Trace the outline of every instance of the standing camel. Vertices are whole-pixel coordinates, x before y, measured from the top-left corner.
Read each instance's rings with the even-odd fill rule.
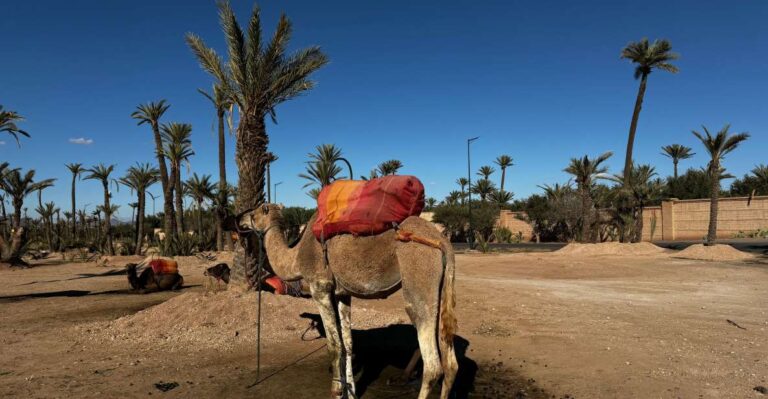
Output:
[[[290,249],[282,230],[282,212],[279,206],[270,204],[228,220],[225,227],[255,234],[247,234],[246,243],[253,253],[258,251],[258,236],[262,236],[270,271],[288,282],[302,279],[309,285],[312,298],[317,305],[327,333],[329,351],[332,361],[331,398],[353,397],[355,390],[352,368],[351,298],[373,299],[386,297],[402,287],[408,315],[416,329],[424,366],[422,384],[418,398],[425,399],[438,379],[443,376],[441,399],[448,397],[458,370],[453,344],[456,322],[454,311],[454,255],[451,245],[432,224],[418,217],[409,217],[394,230],[372,236],[337,235],[326,241],[324,247],[311,232],[317,214],[310,219],[298,244]],[[438,248],[415,241],[434,242]],[[411,236],[413,241],[405,242]]]

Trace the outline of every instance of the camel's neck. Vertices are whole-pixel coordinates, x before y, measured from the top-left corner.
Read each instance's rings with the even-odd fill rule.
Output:
[[[272,220],[274,226],[267,231],[265,239],[265,246],[270,265],[275,273],[281,278],[285,280],[293,280],[301,278],[297,260],[298,250],[298,246],[290,249],[282,229],[279,225],[279,220]]]

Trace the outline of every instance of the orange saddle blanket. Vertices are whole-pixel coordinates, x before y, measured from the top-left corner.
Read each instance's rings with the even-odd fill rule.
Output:
[[[151,260],[148,264],[152,269],[155,275],[172,274],[178,274],[178,264],[176,261],[169,259],[164,259],[160,258]]]
[[[326,240],[336,235],[344,233],[363,236],[379,234],[392,228],[394,223],[400,223],[410,216],[419,215],[424,207],[425,197],[423,184],[415,176],[386,176],[368,181],[346,180],[339,180],[323,188],[318,198],[318,217],[312,228],[313,233],[318,240]]]

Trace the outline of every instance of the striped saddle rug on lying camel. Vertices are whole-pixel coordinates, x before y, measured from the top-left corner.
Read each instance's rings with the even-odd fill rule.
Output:
[[[415,176],[387,176],[366,181],[350,180],[338,180],[323,188],[318,197],[318,216],[312,230],[316,238],[321,241],[329,239],[338,234],[351,234],[359,236],[366,236],[379,234],[393,228],[393,224],[398,224],[411,216],[418,216],[424,208],[425,197],[423,184]]]

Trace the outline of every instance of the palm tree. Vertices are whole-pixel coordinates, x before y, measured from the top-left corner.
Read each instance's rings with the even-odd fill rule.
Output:
[[[193,199],[197,206],[197,211],[198,236],[202,238],[203,234],[202,205],[204,201],[214,198],[214,192],[216,191],[215,184],[210,181],[211,177],[210,175],[204,175],[201,177],[194,173],[192,177],[187,180],[184,184],[187,195]]]
[[[631,42],[621,51],[621,58],[629,60],[636,65],[634,76],[635,79],[640,79],[640,84],[634,108],[630,127],[625,161],[624,176],[628,178],[631,174],[631,170],[633,162],[632,158],[633,148],[637,125],[646,89],[648,76],[653,70],[658,69],[672,73],[678,73],[678,68],[669,62],[679,58],[678,53],[673,53],[671,43],[667,40],[656,40],[651,44],[646,37],[638,42]]]
[[[272,202],[271,185],[271,164],[279,159],[274,153],[268,152],[266,156],[267,162],[266,166],[267,176],[267,183],[266,181],[268,196],[267,194],[268,202]]]
[[[138,126],[146,123],[150,125],[152,130],[155,144],[156,155],[160,173],[160,180],[162,185],[164,205],[164,232],[170,236],[175,233],[174,218],[173,188],[174,186],[169,180],[169,175],[164,156],[164,148],[160,128],[160,119],[170,106],[164,99],[157,102],[152,102],[137,106],[137,110],[131,114],[131,117],[138,120]]]
[[[765,164],[761,164],[756,166],[750,171],[754,176],[756,180],[757,186],[760,190],[764,192],[768,192],[768,166],[764,165]]]
[[[470,189],[472,193],[478,194],[484,203],[490,195],[496,190],[495,184],[487,178],[477,180],[474,185]]]
[[[104,225],[104,235],[106,239],[106,249],[108,255],[115,255],[114,250],[111,226],[111,215],[110,211],[113,209],[110,203],[111,194],[109,190],[110,178],[111,173],[114,171],[114,165],[107,166],[101,163],[91,168],[86,170],[89,174],[85,176],[85,180],[97,180],[101,182],[104,193],[104,199],[103,206],[100,208],[105,212]]]
[[[711,159],[707,166],[707,170],[708,176],[711,182],[710,195],[710,215],[709,226],[707,235],[705,245],[714,245],[717,237],[717,225],[718,205],[720,186],[720,180],[733,177],[725,173],[725,169],[722,165],[722,161],[726,155],[736,149],[740,143],[746,140],[750,137],[747,132],[730,135],[728,131],[731,125],[726,125],[713,136],[706,127],[702,126],[704,134],[694,131],[693,133],[702,143],[709,154]]]
[[[19,128],[16,123],[24,120],[24,118],[15,111],[8,111],[4,110],[2,105],[0,105],[0,131],[12,135],[20,147],[19,135],[27,137],[31,136],[25,131]]]
[[[542,186],[537,186],[543,190],[548,200],[557,201],[565,197],[572,189],[570,181],[565,184],[561,185],[558,182],[553,185],[546,184]]]
[[[324,144],[315,147],[316,152],[308,154],[311,160],[307,162],[306,173],[299,174],[300,177],[309,181],[302,187],[305,188],[314,185],[318,185],[320,189],[332,183],[343,170],[336,164],[339,160],[343,159],[341,149],[332,144]],[[312,196],[312,190],[309,195]]]
[[[119,182],[137,193],[136,212],[136,220],[135,255],[141,255],[141,251],[143,244],[144,228],[144,224],[146,209],[146,195],[148,188],[160,180],[159,169],[148,164],[137,163],[136,165],[128,168],[126,175],[120,178]]]
[[[453,206],[458,204],[460,199],[463,201],[464,195],[463,193],[454,190],[449,193],[444,202],[448,205]]]
[[[11,203],[14,209],[14,213],[12,222],[12,226],[15,230],[21,227],[21,218],[24,200],[28,195],[45,187],[51,187],[56,179],[46,179],[38,182],[34,182],[35,170],[28,170],[23,176],[19,169],[13,169],[6,172],[4,178],[0,180],[1,187],[11,199]]]
[[[500,167],[501,171],[501,178],[500,191],[504,191],[506,170],[509,167],[514,166],[512,158],[508,155],[500,155],[495,159],[494,163]]]
[[[220,85],[214,83],[211,95],[201,89],[197,90],[212,102],[216,112],[218,123],[218,145],[219,183],[218,193],[226,193],[227,182],[226,175],[225,120],[228,111],[232,106],[232,102],[230,98]],[[221,227],[224,214],[221,212],[216,212],[217,220],[217,250],[222,251],[226,240],[227,249],[232,249],[232,242],[230,237],[224,233]],[[227,197],[219,199],[215,202],[224,209],[227,207]]]
[[[464,202],[465,192],[465,188],[469,183],[468,179],[464,177],[461,177],[456,180],[456,184],[460,185],[461,189],[461,199],[462,205]]]
[[[398,170],[404,166],[401,161],[396,159],[392,159],[383,162],[378,165],[376,170],[378,175],[384,176],[397,174]]]
[[[512,201],[514,194],[510,192],[504,191],[500,189],[494,191],[489,195],[489,199],[494,203],[503,208],[509,204]]]
[[[490,175],[492,175],[496,170],[491,166],[486,165],[479,168],[477,175],[482,177],[482,179],[489,179]]]
[[[25,263],[21,258],[26,238],[25,228],[21,225],[22,215],[22,209],[27,210],[23,206],[24,199],[30,194],[37,190],[41,186],[49,186],[53,184],[54,179],[48,179],[37,182],[33,182],[35,170],[30,170],[22,175],[19,169],[7,169],[7,162],[0,165],[0,172],[5,171],[4,173],[0,173],[0,188],[10,197],[14,212],[12,219],[12,228],[14,232],[10,243],[6,243],[4,237],[0,234],[0,261],[15,264],[25,265]]]
[[[680,160],[687,159],[691,158],[696,153],[693,153],[691,148],[680,144],[673,144],[662,147],[662,155],[666,156],[672,159],[674,168],[674,179],[678,179],[678,164]]]
[[[71,207],[73,216],[76,212],[76,182],[80,177],[82,173],[86,170],[81,163],[69,163],[71,164],[66,164],[66,166],[72,174],[71,197]],[[72,240],[76,239],[77,232],[76,227],[76,222],[73,217],[71,229],[72,235]]]
[[[53,237],[53,215],[59,211],[59,208],[56,207],[54,202],[48,202],[42,205],[41,205],[36,208],[36,212],[41,216],[45,230],[45,235],[47,243],[48,249],[52,251],[54,250]]]
[[[431,211],[436,205],[437,204],[437,200],[436,199],[432,197],[428,197],[425,201],[425,209]]]
[[[195,154],[191,147],[191,138],[192,127],[190,124],[173,122],[161,125],[164,156],[168,158],[171,167],[169,179],[169,183],[173,186],[172,191],[175,191],[176,228],[178,236],[184,233],[183,204],[183,195],[181,179],[181,164],[186,161]]]
[[[632,242],[640,242],[642,238],[643,223],[642,212],[644,208],[649,202],[658,198],[661,194],[663,185],[659,179],[653,179],[657,174],[653,166],[645,164],[643,165],[633,165],[631,175],[628,179],[621,175],[614,175],[607,178],[617,184],[616,190],[613,196],[629,199],[632,216],[634,220],[634,229],[629,237],[626,237],[622,231],[623,241],[627,239]]]
[[[240,211],[251,209],[264,202],[264,178],[267,161],[267,149],[269,140],[265,126],[266,115],[276,120],[275,108],[281,103],[296,97],[314,87],[314,83],[309,79],[310,75],[329,61],[318,47],[309,47],[287,57],[286,51],[291,35],[291,23],[285,15],[281,16],[271,41],[263,41],[259,8],[254,7],[249,22],[246,35],[241,28],[228,1],[223,1],[219,3],[220,19],[227,43],[229,60],[227,64],[212,48],[205,45],[201,38],[191,33],[187,35],[186,39],[202,68],[213,76],[220,87],[237,106],[239,113],[236,146],[236,157],[241,190],[238,197],[238,207]]]
[[[592,205],[591,190],[593,185],[594,179],[600,175],[607,173],[607,167],[602,165],[606,160],[612,156],[612,152],[607,152],[595,158],[591,158],[586,155],[581,158],[572,158],[568,167],[563,170],[573,176],[582,200],[582,225],[581,240],[585,242],[591,240],[590,234],[592,217],[591,216]]]

